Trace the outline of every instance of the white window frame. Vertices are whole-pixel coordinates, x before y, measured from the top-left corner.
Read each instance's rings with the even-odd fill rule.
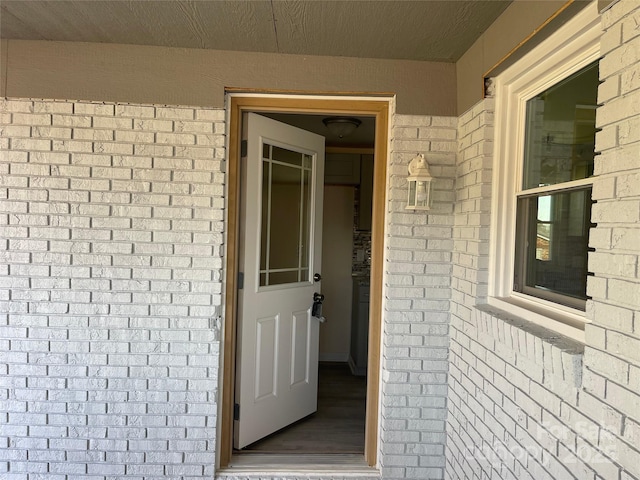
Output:
[[[513,287],[515,262],[516,210],[516,193],[521,190],[524,151],[526,102],[535,96],[600,58],[601,23],[595,0],[524,57],[495,78],[496,94],[493,184],[488,303],[569,337],[584,342],[584,326],[588,321],[584,312],[556,303],[514,291]],[[592,183],[592,177],[577,183]]]

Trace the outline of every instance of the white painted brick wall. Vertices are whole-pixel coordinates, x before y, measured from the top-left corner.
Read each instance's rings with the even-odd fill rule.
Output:
[[[0,104],[2,149],[0,163],[0,225],[2,229],[0,275],[0,402],[2,419],[0,473],[11,480],[45,477],[49,479],[96,478],[211,478],[214,474],[216,436],[218,337],[217,309],[221,301],[222,237],[224,229],[223,111],[194,108],[35,100],[5,100]],[[389,217],[383,376],[381,464],[384,478],[443,478],[446,406],[448,338],[456,137],[455,118],[398,116],[393,132]],[[405,211],[407,163],[417,151],[426,152],[435,180],[435,206],[430,213]],[[287,478],[307,479],[380,478],[376,475],[299,474]],[[260,473],[245,478],[274,478]],[[221,478],[236,479],[232,474],[218,474]]]
[[[220,305],[223,217],[223,111],[202,109],[12,99],[1,103],[0,166],[0,406],[0,474],[9,479],[134,478],[211,478],[214,474],[218,336],[215,307]],[[599,133],[596,190],[600,209],[613,204],[591,235],[595,275],[590,283],[588,346],[583,354],[494,310],[475,308],[486,296],[493,102],[486,100],[459,119],[397,115],[393,131],[385,295],[381,462],[384,478],[525,478],[637,479],[640,462],[640,365],[638,361],[638,216],[638,140],[635,134],[636,111],[606,109],[618,97],[633,99],[637,90],[638,12],[622,1],[604,15],[604,24],[623,44],[608,43],[602,74],[603,132]],[[428,213],[405,212],[406,164],[417,151],[425,152],[435,178],[435,208]],[[341,475],[304,474],[277,478],[342,479]],[[473,451],[495,456],[482,461]],[[443,460],[447,411],[446,466]],[[245,478],[266,479],[274,476],[257,474]],[[451,313],[451,343],[446,348]]]
[[[451,252],[453,245],[453,192],[457,143],[456,142],[456,118],[396,115],[393,129],[387,230],[388,256],[386,266],[386,309],[384,313],[384,324],[381,464],[384,478],[441,479],[444,474],[444,455],[446,406],[449,309],[451,294]],[[424,153],[434,179],[434,198],[432,210],[426,212],[405,210],[407,195],[407,166],[416,153]]]
[[[224,112],[216,110],[37,100],[5,100],[0,103],[0,135],[5,146],[0,153],[0,264],[0,353],[2,368],[0,379],[0,477],[9,479],[134,478],[212,478],[215,460],[217,368],[219,346],[217,313],[221,302],[222,184],[221,163],[224,157]]]
[[[502,312],[481,306],[486,297],[486,245],[482,231],[489,228],[488,207],[491,188],[481,180],[466,181],[475,168],[488,173],[491,167],[492,119],[493,100],[487,99],[460,117],[454,262],[450,356],[446,463],[447,479],[640,479],[640,358],[637,353],[640,346],[640,284],[638,262],[640,251],[640,143],[637,126],[640,116],[636,99],[640,86],[637,80],[640,55],[639,4],[622,0],[603,15],[602,59],[599,73],[603,82],[599,92],[598,124],[603,130],[597,136],[596,149],[602,152],[596,159],[593,218],[597,225],[590,234],[590,268],[588,314],[593,323],[587,326],[585,352]]]
[[[640,478],[640,443],[634,433],[640,423],[640,379],[637,374],[640,370],[640,323],[640,271],[638,259],[640,255],[640,243],[633,240],[640,238],[640,138],[637,133],[640,119],[640,110],[637,105],[640,88],[637,78],[640,55],[640,32],[637,27],[640,16],[640,4],[622,1],[603,14],[603,39],[608,39],[600,67],[600,76],[604,83],[617,86],[601,93],[604,98],[598,100],[604,105],[597,111],[597,125],[615,135],[606,142],[595,146],[602,153],[596,158],[594,190],[597,194],[593,217],[597,217],[597,235],[591,235],[590,245],[596,249],[589,257],[589,269],[594,272],[593,281],[588,283],[588,293],[593,297],[588,309],[593,322],[586,331],[589,348],[585,352],[585,385],[579,404],[585,414],[611,427],[610,439],[614,449],[615,471],[620,470],[622,478]]]

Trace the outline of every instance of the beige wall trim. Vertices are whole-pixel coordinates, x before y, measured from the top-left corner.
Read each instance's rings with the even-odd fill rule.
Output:
[[[7,67],[8,49],[9,41],[2,39],[0,42],[0,97],[5,98],[7,97]]]
[[[609,9],[614,5],[620,1],[621,0],[598,0],[598,11],[601,13]]]
[[[566,3],[504,56],[495,64],[484,73],[482,81],[488,78],[496,76],[523,57],[527,53],[547,38],[570,18],[586,7],[590,3],[580,0],[568,0]]]
[[[277,90],[254,88],[230,87],[225,87],[225,93],[230,94],[245,94],[280,95],[303,96],[308,96],[309,92],[305,90]],[[336,92],[332,91],[319,91],[314,93],[314,95],[322,96],[347,97],[383,97],[387,98],[395,95],[395,92],[375,92],[353,91],[340,91]]]
[[[7,78],[5,95],[18,98],[76,99],[82,100],[225,108],[225,87],[240,87],[237,92],[329,92],[335,96],[351,92],[395,92],[397,111],[406,114],[451,116],[455,114],[456,90],[456,66],[452,63],[405,60],[395,60],[195,49],[137,45],[27,40],[5,40],[7,46],[2,49],[2,63]]]
[[[457,93],[457,114],[461,115],[482,100],[484,91],[483,78],[493,67],[528,36],[532,32],[536,30],[566,4],[568,0],[546,0],[544,1],[514,1],[505,10],[464,54],[456,63]]]
[[[390,99],[355,98],[289,97],[283,96],[231,95],[228,104],[229,134],[227,176],[227,237],[225,270],[225,310],[223,332],[221,417],[219,437],[219,468],[229,467],[232,457],[233,422],[232,418],[234,394],[237,315],[237,285],[240,211],[239,207],[240,191],[239,159],[241,135],[241,120],[243,112],[288,112],[334,114],[369,115],[376,117],[372,242],[371,291],[369,345],[365,439],[365,461],[373,468],[377,463],[379,400],[380,396],[381,366],[382,307],[384,254],[384,232],[389,130]]]

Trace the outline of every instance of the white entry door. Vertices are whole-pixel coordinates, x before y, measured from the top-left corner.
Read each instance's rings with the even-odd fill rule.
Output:
[[[238,317],[234,437],[234,448],[242,448],[316,411],[317,399],[319,320],[312,316],[313,296],[322,287],[319,278],[321,262],[322,218],[324,165],[324,137],[249,112],[244,119],[243,130],[247,141],[246,156],[242,160],[242,187],[240,265],[242,287],[238,296]]]

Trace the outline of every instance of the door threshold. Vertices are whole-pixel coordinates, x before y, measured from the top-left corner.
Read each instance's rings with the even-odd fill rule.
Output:
[[[342,474],[347,473],[375,475],[376,469],[368,466],[362,454],[276,454],[248,453],[246,454],[234,454],[227,468],[218,473],[233,472],[236,476],[240,470],[247,473],[260,472],[268,472],[272,473],[285,472],[289,474],[293,471],[300,472],[319,472],[338,471]]]

